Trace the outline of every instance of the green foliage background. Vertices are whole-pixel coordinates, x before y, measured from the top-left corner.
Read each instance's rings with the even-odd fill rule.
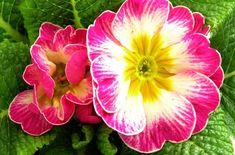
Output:
[[[23,81],[21,75],[26,65],[30,62],[29,49],[31,45],[38,36],[38,30],[41,23],[47,21],[63,26],[70,24],[76,27],[86,27],[93,23],[94,19],[103,11],[108,9],[116,11],[124,0],[0,0],[0,97],[0,155],[30,155],[34,154],[41,155],[77,155],[97,154],[112,155],[116,154],[127,155],[140,154],[131,150],[122,143],[117,134],[103,124],[94,126],[86,125],[81,125],[77,120],[73,119],[66,126],[54,128],[51,132],[39,137],[32,137],[22,132],[20,126],[16,125],[9,120],[7,113],[7,109],[11,101],[15,95],[28,87]],[[225,80],[221,92],[222,96],[220,108],[216,112],[211,115],[208,125],[204,131],[199,134],[193,136],[186,142],[179,144],[175,144],[167,143],[160,152],[154,153],[154,155],[222,155],[230,155],[234,154],[231,138],[235,137],[235,40],[235,4],[234,0],[172,0],[173,5],[184,5],[196,12],[201,12],[206,18],[206,23],[211,25],[211,34],[210,32],[212,46],[220,51],[223,59],[222,65],[225,72]]]

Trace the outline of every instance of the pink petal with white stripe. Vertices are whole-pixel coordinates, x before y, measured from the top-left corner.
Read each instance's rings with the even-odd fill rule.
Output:
[[[219,105],[220,101],[220,96],[219,91],[217,87],[212,80],[211,80],[206,76],[202,74],[194,72],[183,72],[185,73],[180,73],[174,76],[173,78],[175,91],[183,96],[189,100],[192,104],[195,110],[197,119],[196,124],[194,131],[194,133],[198,133],[204,129],[207,123],[209,116],[210,113],[214,112]]]
[[[27,83],[32,86],[36,85],[40,85],[41,86],[48,97],[52,98],[52,97],[54,93],[55,83],[53,79],[46,73],[43,71],[39,69],[37,65],[33,63],[33,64],[28,65],[25,69],[24,74],[23,72],[23,77],[26,82]]]
[[[91,67],[93,80],[97,83],[97,91],[95,92],[99,101],[101,105],[105,111],[111,113],[115,112],[125,103],[125,99],[128,93],[129,83],[127,79],[126,82],[122,76],[124,72],[124,67],[125,65],[118,61],[112,58],[110,58],[106,56],[100,56],[93,61]]]
[[[95,113],[93,108],[93,104],[90,104],[86,105],[78,105],[75,113],[76,116],[81,123],[96,124],[101,123],[102,119],[98,116]]]
[[[122,140],[131,148],[140,152],[145,153],[149,153],[157,151],[162,148],[165,141],[169,141],[175,143],[183,142],[189,139],[195,126],[196,117],[194,109],[192,105],[189,101],[182,97],[176,94],[166,91],[162,91],[158,101],[155,103],[148,104],[147,102],[145,105],[145,111],[147,119],[147,124],[144,130],[140,133],[136,135],[129,136],[121,134],[119,134]]]
[[[141,95],[137,95],[139,96],[127,97],[125,103],[117,112],[113,113],[108,113],[104,111],[104,110],[97,99],[94,99],[93,103],[96,112],[103,120],[108,126],[119,133],[121,133],[127,135],[134,135],[139,133],[142,132],[146,125],[146,120],[143,106],[142,97]]]
[[[173,7],[170,11],[168,18],[162,29],[160,33],[162,38],[163,38],[163,47],[169,47],[169,46],[180,42],[188,35],[192,32],[193,27],[194,23],[192,13],[188,8],[181,6],[177,6],[179,7]]]
[[[11,103],[9,109],[9,116],[12,121],[18,124],[21,124],[22,129],[27,133],[33,136],[39,136],[47,132],[52,129],[53,126],[49,123],[46,120],[40,112],[38,108],[33,101],[33,90],[27,90],[23,92],[22,92],[16,96],[12,102]]]
[[[84,77],[86,71],[87,59],[87,51],[85,50],[80,50],[82,51],[77,51],[72,55],[70,59],[67,63],[66,65],[65,72],[67,79],[71,84],[76,84],[81,81]]]
[[[194,22],[195,20],[193,31],[195,33],[200,33],[206,35],[207,35],[210,30],[210,27],[209,26],[205,26],[205,20],[204,16],[200,13],[199,12],[195,12],[194,14],[193,12]]]
[[[94,25],[91,25],[88,29],[88,41],[87,39],[88,55],[89,59],[92,61],[96,58],[102,54],[109,55],[121,55],[122,52],[123,54],[123,50],[119,42],[113,35],[112,32],[111,25],[113,20],[116,14],[110,11],[105,11],[96,19]]]
[[[207,38],[204,35],[200,34],[193,34],[193,35],[187,38],[182,42],[178,44],[171,46],[170,50],[169,51],[173,63],[167,68],[170,72],[176,73],[181,72],[187,70],[193,70],[204,74],[209,76],[215,73],[216,69],[217,70],[221,63],[221,57],[219,53],[214,49],[209,47],[209,42]],[[167,61],[166,60],[166,65],[168,65]]]
[[[169,10],[169,4],[168,0],[126,0],[122,5],[116,15],[113,21],[112,28],[114,35],[121,43],[123,45],[129,49],[133,48],[132,47],[132,42],[134,37],[139,35],[142,34],[146,34],[151,37],[152,36],[161,29],[167,19],[168,14]]]
[[[220,66],[215,73],[211,76],[210,77],[211,80],[216,84],[218,88],[221,88],[223,84],[224,76],[224,72],[221,66]]]
[[[33,60],[33,62],[35,62],[41,70],[42,70],[46,72],[51,75],[56,69],[56,65],[50,61],[48,60],[47,55],[47,51],[44,51],[46,50],[39,45],[35,44],[31,47],[31,56]]]
[[[43,107],[40,108],[42,113],[48,122],[49,122],[54,125],[63,125],[67,123],[70,120],[73,115],[75,110],[75,106],[74,103],[73,103],[68,100],[67,100],[65,96],[62,96],[60,100],[61,101],[52,101],[56,105],[48,106],[46,107],[45,105],[47,105],[51,103],[51,100],[49,99],[45,99],[39,103],[40,105],[44,105]]]

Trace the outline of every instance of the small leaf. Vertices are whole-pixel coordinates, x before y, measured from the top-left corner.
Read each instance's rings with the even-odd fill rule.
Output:
[[[99,128],[96,134],[97,139],[96,142],[98,148],[101,153],[105,155],[115,155],[117,152],[117,147],[113,144],[110,142],[110,135],[112,134],[113,130],[107,127],[106,125],[102,124]]]
[[[72,144],[73,148],[79,151],[80,150],[82,150],[87,147],[87,146],[91,141],[93,139],[94,133],[93,127],[88,125],[83,125],[81,129],[81,132],[80,133],[76,133],[72,134]],[[80,131],[79,128],[78,131]]]

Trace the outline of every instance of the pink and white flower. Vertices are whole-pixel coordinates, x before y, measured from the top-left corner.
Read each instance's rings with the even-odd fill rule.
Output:
[[[87,57],[86,38],[86,29],[79,29],[75,30],[72,26],[67,26],[66,28],[62,28],[56,25],[46,22],[41,25],[38,40],[32,45],[31,50],[32,64],[28,65],[25,70],[23,76],[24,80],[30,85],[34,87],[34,89],[30,91],[26,91],[18,95],[12,102],[9,111],[10,118],[15,122],[21,124],[24,131],[33,135],[40,135],[52,128],[52,125],[62,125],[68,122],[73,115],[74,115],[76,106],[81,105],[89,112],[83,114],[85,115],[91,114],[90,106],[92,102],[92,82],[89,70],[90,65]]]
[[[204,17],[199,13],[192,13],[188,8],[181,6],[173,7],[168,0],[126,0],[120,8],[117,13],[110,11],[103,12],[88,29],[87,45],[88,49],[88,56],[91,62],[91,73],[94,80],[94,92],[95,96],[94,101],[95,110],[102,118],[107,125],[118,132],[121,138],[129,147],[141,152],[147,153],[156,151],[161,149],[166,141],[177,143],[185,141],[190,138],[192,134],[196,134],[204,129],[207,123],[209,115],[219,106],[220,99],[219,88],[222,84],[223,78],[223,72],[221,66],[221,58],[219,53],[214,49],[210,47],[210,43],[206,35],[209,31],[209,27],[204,26],[205,22]]]

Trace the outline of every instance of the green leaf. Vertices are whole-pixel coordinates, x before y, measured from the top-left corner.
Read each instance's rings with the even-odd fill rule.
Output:
[[[28,46],[22,43],[13,43],[7,40],[4,40],[4,41],[0,43],[0,63],[1,61],[0,70],[0,109],[7,109],[9,104],[14,97],[16,95],[21,91],[25,89],[27,85],[23,82],[22,75],[23,72],[25,67],[29,62],[29,50]]]
[[[113,132],[113,130],[109,128],[104,124],[102,124],[99,128],[96,134],[96,143],[99,150],[103,155],[115,155],[117,152],[117,147],[113,144],[110,142],[110,137]]]
[[[24,18],[24,24],[27,31],[31,43],[34,42],[38,35],[38,31],[40,26],[42,22],[48,21],[53,23],[64,27],[67,25],[75,25],[76,28],[82,27],[86,27],[90,24],[92,24],[95,18],[103,11],[109,9],[116,10],[124,0],[72,0],[68,1],[50,0],[51,1],[45,0],[25,0],[20,7],[21,12]]]
[[[10,38],[16,41],[24,41],[27,39],[20,33],[23,32],[24,32],[23,26],[23,22],[22,17],[18,8],[19,4],[20,4],[21,0],[0,0],[0,41],[1,41],[5,38]]]
[[[72,7],[70,2],[65,0],[62,1],[58,0],[24,0],[20,7],[20,10],[24,18],[24,23],[26,30],[27,30],[30,42],[33,43],[38,36],[39,26],[40,28],[41,23],[48,21],[53,23],[64,27],[67,25],[73,24],[73,14]]]
[[[116,11],[122,3],[125,0],[73,0],[75,3],[75,7],[77,11],[78,17],[80,18],[82,25],[84,25],[86,27],[93,23],[96,17],[98,17],[103,11],[107,10],[111,10]]]
[[[91,141],[94,135],[94,131],[92,126],[87,125],[83,125],[80,130],[79,127],[77,131],[80,131],[80,133],[73,133],[72,136],[72,144],[73,148],[79,151],[80,150],[84,150],[88,145]]]
[[[19,126],[10,121],[7,115],[7,111],[2,111],[0,114],[0,153],[3,155],[31,155],[35,153],[38,149],[43,147],[44,145],[48,145],[51,141],[55,139],[55,134],[47,134],[43,136],[37,137],[30,136],[24,133],[23,132]]]
[[[235,42],[234,44],[235,38],[235,3],[234,6],[233,12],[230,12],[230,15],[225,18],[224,22],[219,28],[220,31],[211,39],[212,41],[212,46],[216,47],[220,52],[222,56],[222,64],[225,74],[225,78],[224,84],[221,90],[222,94],[221,105],[225,112],[226,124],[228,125],[232,132],[234,137],[235,137],[235,96],[234,98],[235,92]]]

